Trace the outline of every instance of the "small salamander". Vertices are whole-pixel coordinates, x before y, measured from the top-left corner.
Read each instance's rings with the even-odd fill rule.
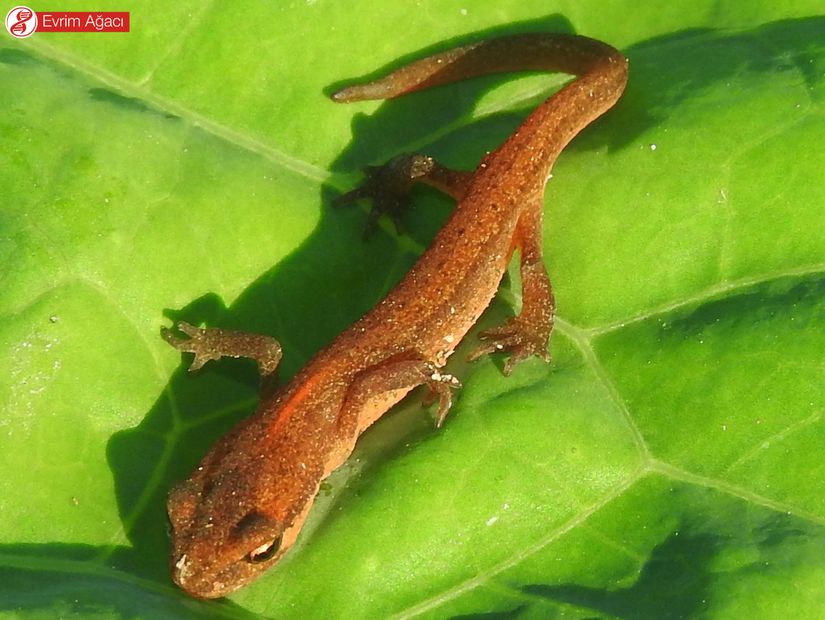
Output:
[[[369,169],[365,185],[341,197],[343,203],[370,197],[376,205],[370,219],[393,208],[416,181],[442,189],[457,201],[457,206],[428,249],[395,288],[382,301],[314,357],[286,385],[261,402],[256,412],[216,442],[189,478],[171,489],[167,505],[172,527],[171,573],[175,582],[190,595],[206,598],[223,596],[250,582],[277,562],[295,541],[323,479],[347,459],[361,433],[416,386],[426,385],[438,400],[437,425],[442,425],[458,380],[440,369],[491,301],[515,249],[519,252],[523,305],[520,313],[502,325],[479,334],[484,343],[469,357],[473,359],[499,350],[510,354],[503,371],[508,375],[516,363],[534,354],[549,362],[548,342],[553,325],[554,301],[542,257],[541,229],[544,188],[556,157],[577,133],[616,103],[627,81],[627,61],[617,50],[596,40],[567,34],[517,34],[463,46],[416,61],[376,81],[344,88],[331,96],[337,102],[390,98],[470,77],[505,71],[544,70],[574,74],[578,77],[541,104],[496,151],[485,155],[474,172],[453,171],[422,155],[402,155],[383,167]],[[278,342],[265,336],[199,328],[183,323],[177,325],[183,336],[164,329],[164,338],[179,350],[196,354],[191,369],[223,356],[256,358],[264,376],[274,371],[282,354]]]

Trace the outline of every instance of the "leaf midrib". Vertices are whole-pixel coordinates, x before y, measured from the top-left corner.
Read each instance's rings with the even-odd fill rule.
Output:
[[[22,45],[41,57],[87,77],[125,96],[143,101],[150,107],[163,113],[179,117],[234,146],[258,155],[273,164],[296,174],[318,184],[330,182],[331,176],[326,170],[274,148],[252,136],[212,120],[189,108],[165,97],[160,96],[138,86],[133,82],[46,43],[27,41]]]

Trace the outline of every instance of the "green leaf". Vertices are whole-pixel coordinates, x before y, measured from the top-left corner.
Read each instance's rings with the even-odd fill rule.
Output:
[[[817,3],[697,3],[639,7],[638,3],[454,2],[376,5],[319,1],[252,5],[143,2],[132,7],[131,34],[37,34],[26,40],[0,39],[0,262],[0,473],[0,610],[10,617],[169,618],[248,617],[818,618],[825,603],[825,505],[824,480],[825,212],[820,176],[824,167],[825,24]],[[358,168],[407,150],[425,150],[451,165],[469,168],[507,136],[560,79],[491,77],[387,102],[337,106],[323,96],[332,87],[471,38],[526,30],[572,30],[606,40],[628,53],[631,84],[619,105],[576,139],[559,160],[546,196],[545,252],[559,307],[552,366],[529,360],[506,379],[497,358],[455,368],[465,385],[445,427],[437,432],[415,396],[366,433],[351,460],[327,481],[296,548],[262,579],[223,601],[192,601],[170,583],[164,499],[170,485],[186,476],[214,440],[256,406],[255,368],[245,361],[220,361],[193,377],[157,331],[171,316],[276,335],[285,347],[285,377],[384,295],[410,266],[444,218],[447,200],[422,190],[399,238],[387,226],[366,244],[359,241],[364,211],[330,209],[331,196],[358,183]],[[482,322],[493,325],[517,305],[517,287],[506,286]],[[60,10],[88,10],[88,5],[66,1]]]

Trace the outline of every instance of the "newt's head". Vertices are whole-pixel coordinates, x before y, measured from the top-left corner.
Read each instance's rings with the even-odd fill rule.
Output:
[[[172,532],[171,572],[174,582],[193,597],[217,598],[228,594],[252,581],[278,561],[295,541],[315,496],[321,475],[318,467],[304,459],[273,458],[261,449],[260,435],[247,425],[231,433],[217,443],[189,478],[170,490],[167,506]]]

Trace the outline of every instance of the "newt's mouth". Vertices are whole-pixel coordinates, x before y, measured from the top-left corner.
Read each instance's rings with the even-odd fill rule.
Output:
[[[207,567],[198,567],[185,552],[175,559],[172,565],[172,579],[179,587],[192,596],[200,598],[217,598],[225,595],[244,585],[246,581],[240,582],[240,577],[232,565],[215,572]],[[250,575],[249,580],[254,576]]]
[[[258,577],[280,559],[285,551],[281,550],[266,562],[256,563],[242,559],[222,566],[214,561],[209,562],[195,561],[186,553],[175,553],[172,557],[171,572],[174,583],[191,596],[204,599],[213,599],[225,596],[243,587]]]

